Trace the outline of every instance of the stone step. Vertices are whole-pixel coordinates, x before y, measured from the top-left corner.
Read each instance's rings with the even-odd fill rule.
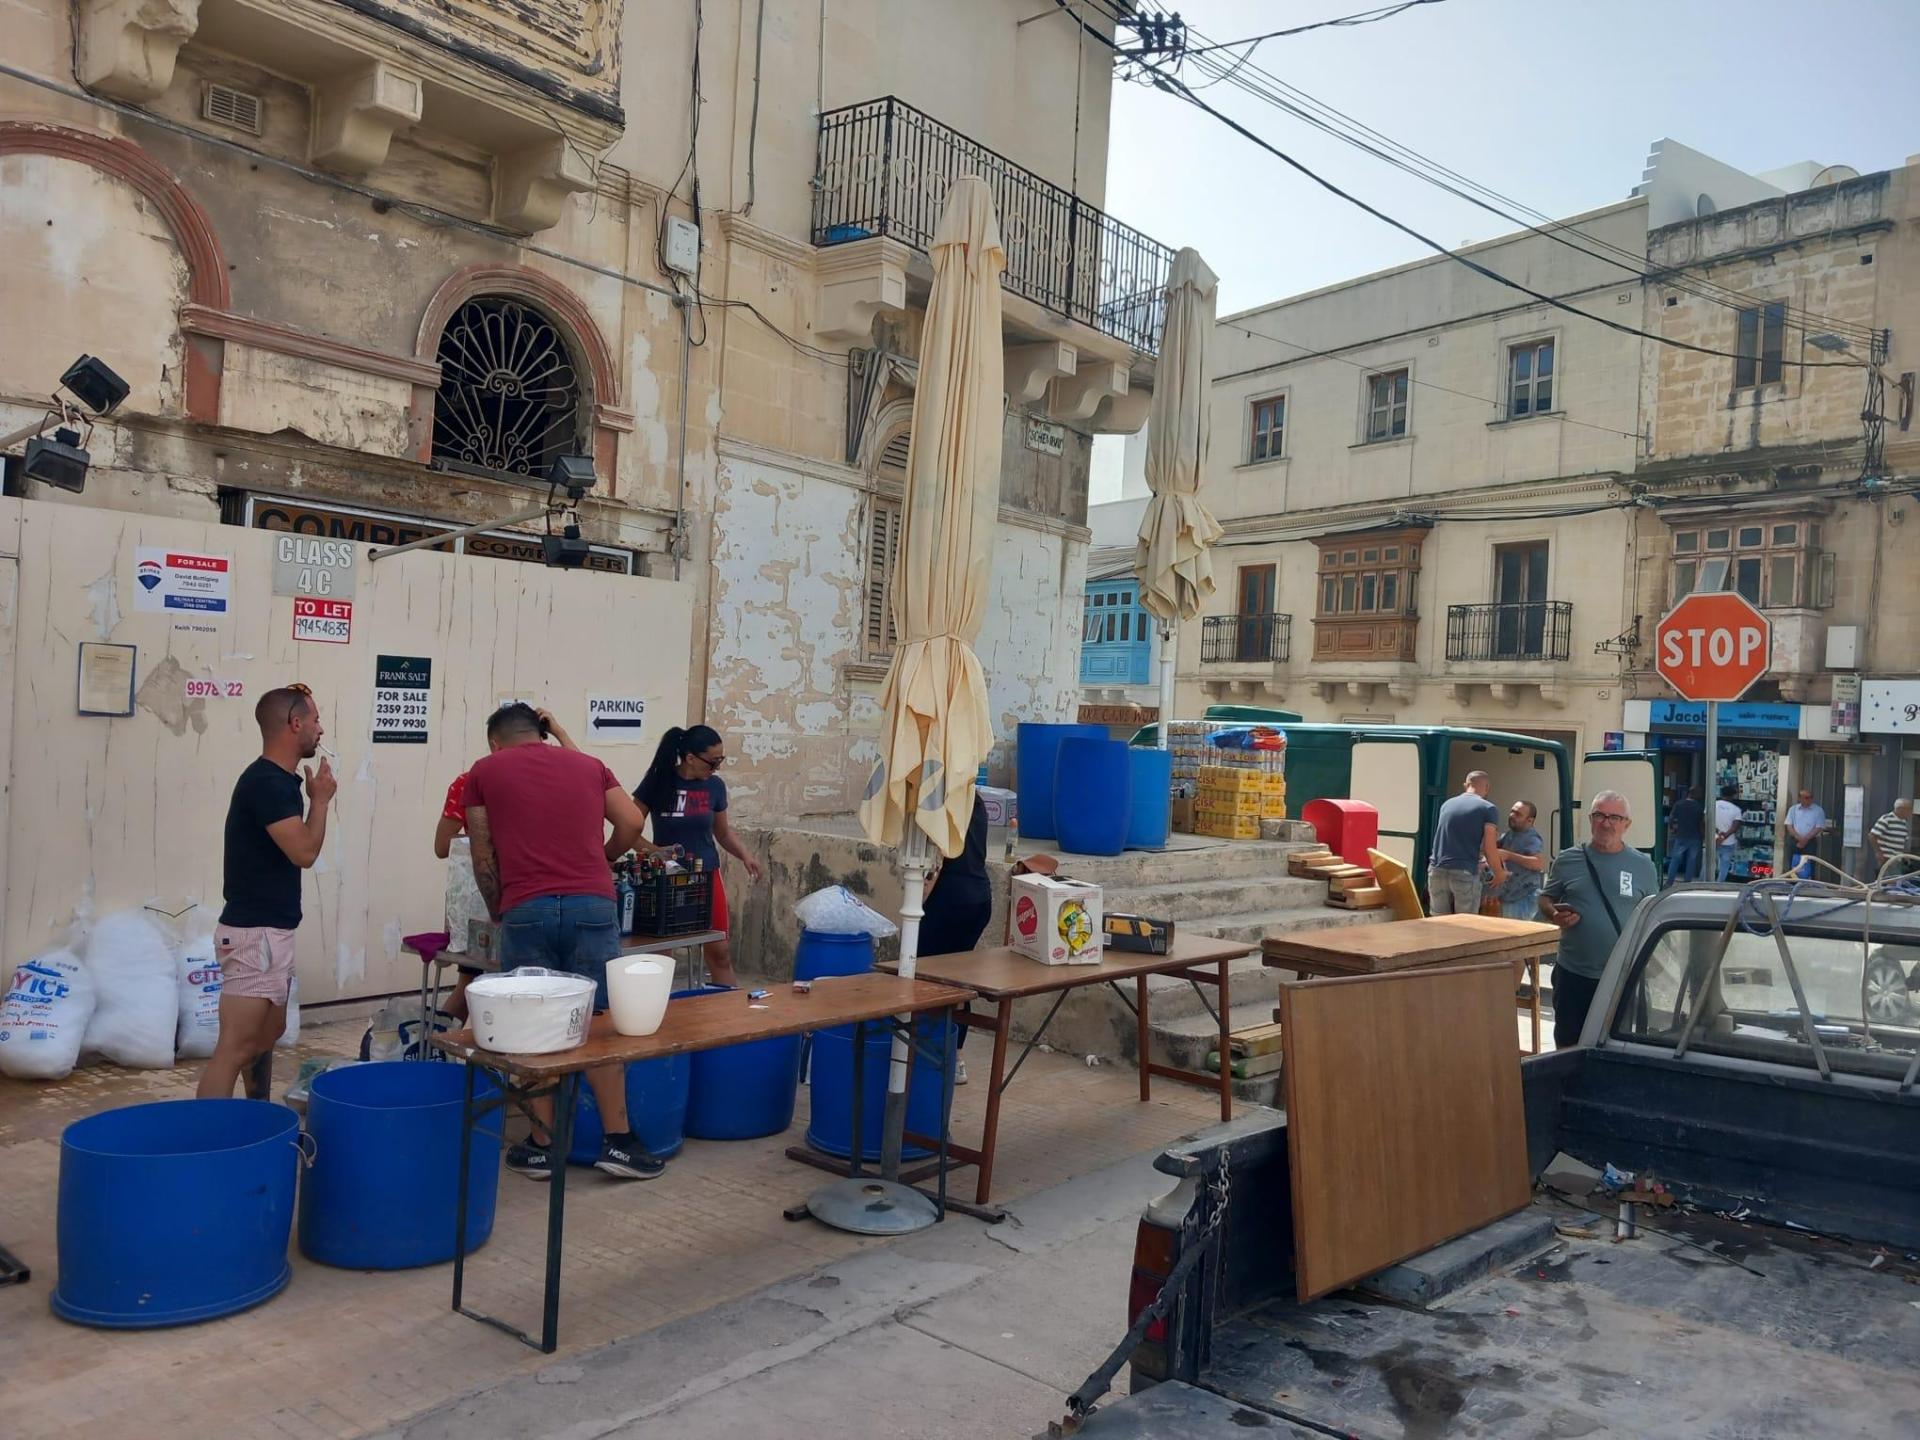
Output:
[[[1277,842],[1234,842],[1182,835],[1173,838],[1177,843],[1161,851],[1128,851],[1118,856],[1087,856],[1058,851],[1048,842],[1022,839],[1016,850],[1022,856],[1037,853],[1053,854],[1059,859],[1061,872],[1112,889],[1142,885],[1286,875],[1286,856],[1306,846]],[[1007,868],[1003,861],[1003,832],[996,831],[990,836],[988,852],[998,879],[1004,884]]]
[[[1316,905],[1279,910],[1221,914],[1193,923],[1195,932],[1257,945],[1268,933],[1311,931],[1360,924],[1381,923],[1391,919],[1391,912],[1384,907],[1370,910],[1349,910],[1322,903]]]
[[[1312,907],[1323,903],[1327,892],[1325,882],[1282,875],[1225,878],[1109,888],[1102,894],[1105,911],[1143,914],[1183,922],[1230,914]]]
[[[1205,1074],[1207,1055],[1218,1048],[1218,1024],[1204,1012],[1162,1023],[1157,1018],[1149,1034],[1149,1055],[1156,1062]],[[1279,1106],[1280,1072],[1233,1082],[1235,1100]],[[1229,1009],[1229,1028],[1236,1031],[1272,1023],[1272,1001],[1237,1003]]]

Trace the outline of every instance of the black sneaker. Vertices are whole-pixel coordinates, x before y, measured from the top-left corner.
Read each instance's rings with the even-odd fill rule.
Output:
[[[642,1149],[630,1134],[621,1136],[609,1136],[604,1141],[594,1167],[604,1172],[624,1179],[641,1180],[654,1178],[664,1173],[665,1163]]]
[[[546,1181],[551,1179],[553,1172],[553,1161],[551,1148],[527,1141],[516,1143],[509,1147],[506,1157],[507,1168],[536,1181]]]

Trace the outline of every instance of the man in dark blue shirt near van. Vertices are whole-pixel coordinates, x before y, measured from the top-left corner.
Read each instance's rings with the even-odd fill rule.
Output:
[[[1461,792],[1443,804],[1438,815],[1428,876],[1429,914],[1478,914],[1482,892],[1480,868],[1484,859],[1495,890],[1504,885],[1508,874],[1498,846],[1498,811],[1487,797],[1491,779],[1487,772],[1475,770],[1467,775]]]

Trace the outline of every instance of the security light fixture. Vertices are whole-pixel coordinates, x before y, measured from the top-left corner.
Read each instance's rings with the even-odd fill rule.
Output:
[[[564,455],[555,459],[549,469],[547,478],[554,490],[565,492],[570,501],[577,503],[594,487],[596,480],[593,462],[588,456]]]
[[[55,431],[53,438],[35,437],[27,443],[21,470],[27,479],[36,480],[76,493],[83,491],[90,460],[90,453],[80,446],[80,434],[73,429],[61,428]]]
[[[548,534],[542,538],[543,560],[546,565],[557,568],[578,568],[585,562],[591,547],[581,536],[580,527],[576,524],[568,524],[560,535]]]
[[[110,414],[130,394],[130,385],[103,362],[89,355],[81,355],[61,377],[59,384],[99,416]]]
[[[1807,337],[1810,344],[1824,351],[1835,352],[1843,351],[1849,348],[1849,340],[1829,332],[1822,333],[1811,335]]]

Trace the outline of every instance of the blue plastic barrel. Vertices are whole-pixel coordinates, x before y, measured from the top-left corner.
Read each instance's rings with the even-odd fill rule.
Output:
[[[1106,727],[1090,725],[1026,722],[1017,726],[1016,774],[1017,818],[1021,837],[1051,839],[1057,836],[1054,802],[1056,784],[1055,771],[1060,747],[1065,740],[1075,738],[1106,740]]]
[[[1104,856],[1119,855],[1126,846],[1131,814],[1129,748],[1124,742],[1105,738],[1068,738],[1060,744],[1055,775],[1055,807],[1058,848],[1071,853]]]
[[[1130,783],[1130,815],[1125,843],[1126,848],[1156,850],[1166,847],[1171,830],[1171,751],[1154,748],[1129,747]]]
[[[287,1284],[291,1271],[287,1256],[301,1148],[298,1115],[283,1105],[254,1100],[192,1099],[126,1106],[73,1122],[62,1134],[57,1210],[58,1278],[50,1303],[56,1316],[82,1325],[133,1329],[185,1324],[232,1314],[268,1300]]]
[[[843,1158],[850,1154],[852,1086],[852,1026],[814,1032],[810,1077],[810,1116],[805,1140],[816,1149]],[[862,1159],[877,1160],[880,1156],[892,1037],[884,1026],[869,1024],[866,1034],[861,1107]],[[909,1079],[906,1128],[924,1135],[939,1135],[942,1117],[942,1070],[930,1057],[915,1053]],[[915,1028],[920,1045],[939,1048],[941,1022],[921,1021]],[[904,1157],[921,1158],[932,1152],[907,1144],[901,1152]]]
[[[341,1067],[317,1074],[311,1083],[307,1122],[315,1156],[300,1189],[299,1238],[302,1254],[321,1264],[364,1270],[409,1269],[453,1258],[465,1066],[392,1061]],[[476,1125],[470,1154],[466,1246],[470,1253],[485,1244],[492,1231],[499,1175],[502,1116],[497,1110]],[[475,1074],[476,1103],[495,1095],[498,1083],[482,1069]]]
[[[803,929],[795,954],[793,979],[812,980],[828,976],[840,976],[864,973],[872,970],[874,965],[873,936],[866,934],[839,934]]]
[[[781,1133],[791,1126],[796,1106],[801,1038],[798,1034],[692,1053],[690,1094],[684,1133],[690,1137],[711,1140],[750,1139]],[[709,986],[675,993],[673,998],[727,992],[729,987]],[[738,996],[740,1005],[747,1004],[744,995]]]
[[[626,1069],[626,1096],[629,1124],[643,1149],[660,1160],[670,1158],[682,1150],[691,1083],[692,1055],[682,1054],[629,1063]],[[590,1165],[597,1161],[604,1136],[603,1122],[590,1086],[583,1076],[579,1087],[569,1159],[573,1164]]]

